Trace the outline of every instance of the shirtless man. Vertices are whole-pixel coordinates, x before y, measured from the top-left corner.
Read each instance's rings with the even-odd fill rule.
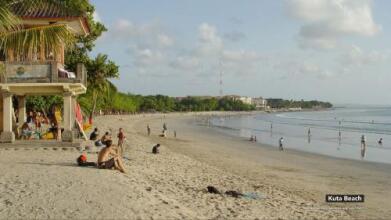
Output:
[[[110,169],[114,168],[118,170],[123,173],[125,173],[124,165],[123,164],[122,160],[119,156],[116,149],[115,150],[112,144],[112,140],[108,140],[105,142],[106,146],[106,147],[101,150],[98,155],[98,168],[103,169]]]

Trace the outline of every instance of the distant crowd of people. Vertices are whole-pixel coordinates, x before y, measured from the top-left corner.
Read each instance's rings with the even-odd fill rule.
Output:
[[[25,140],[38,139],[58,139],[61,134],[61,130],[58,125],[58,123],[54,116],[54,114],[49,116],[46,115],[41,112],[37,111],[30,111],[27,116],[26,121],[19,123],[23,126],[20,127],[20,138]]]

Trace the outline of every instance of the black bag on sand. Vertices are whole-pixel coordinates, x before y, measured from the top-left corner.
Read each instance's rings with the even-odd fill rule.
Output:
[[[238,198],[243,196],[243,194],[239,192],[231,190],[232,191],[226,191],[225,194],[231,196],[235,198]]]
[[[213,186],[207,186],[207,189],[209,193],[217,194],[221,194],[222,193],[218,191],[217,188],[216,188]]]

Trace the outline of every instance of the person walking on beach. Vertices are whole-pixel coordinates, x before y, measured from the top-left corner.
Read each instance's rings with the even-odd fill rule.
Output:
[[[307,135],[308,144],[309,143],[311,143],[311,128],[308,128]]]
[[[178,137],[177,136],[176,130],[174,130],[174,138]]]
[[[122,128],[119,128],[119,132],[117,136],[118,138],[118,146],[120,150],[120,155],[122,155],[124,151],[124,142],[126,138]]]
[[[366,145],[366,139],[365,135],[362,135],[361,138],[361,158],[363,159],[365,157]]]
[[[279,150],[282,151],[284,150],[283,147],[284,138],[282,136],[279,140]]]
[[[147,133],[149,137],[151,133],[151,129],[148,123],[147,128]]]
[[[166,123],[164,123],[163,126],[163,130],[166,131],[168,130],[167,127]]]

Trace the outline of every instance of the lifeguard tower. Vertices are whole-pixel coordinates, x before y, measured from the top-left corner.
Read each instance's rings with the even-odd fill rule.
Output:
[[[0,143],[11,143],[15,141],[15,135],[13,128],[16,122],[13,118],[14,111],[13,106],[13,97],[18,98],[18,115],[19,123],[26,121],[26,96],[49,95],[59,95],[63,97],[63,121],[61,127],[63,128],[62,137],[62,142],[73,142],[74,138],[76,98],[77,96],[86,92],[87,74],[83,64],[78,64],[75,73],[69,72],[64,68],[64,55],[65,45],[53,50],[42,45],[39,50],[25,54],[21,54],[11,49],[5,52],[5,57],[0,62],[0,137]],[[86,35],[90,32],[86,17],[82,15],[75,15],[62,8],[58,5],[50,4],[40,5],[35,8],[26,9],[15,4],[12,11],[22,20],[22,27],[27,28],[57,24],[67,25],[74,35]]]

